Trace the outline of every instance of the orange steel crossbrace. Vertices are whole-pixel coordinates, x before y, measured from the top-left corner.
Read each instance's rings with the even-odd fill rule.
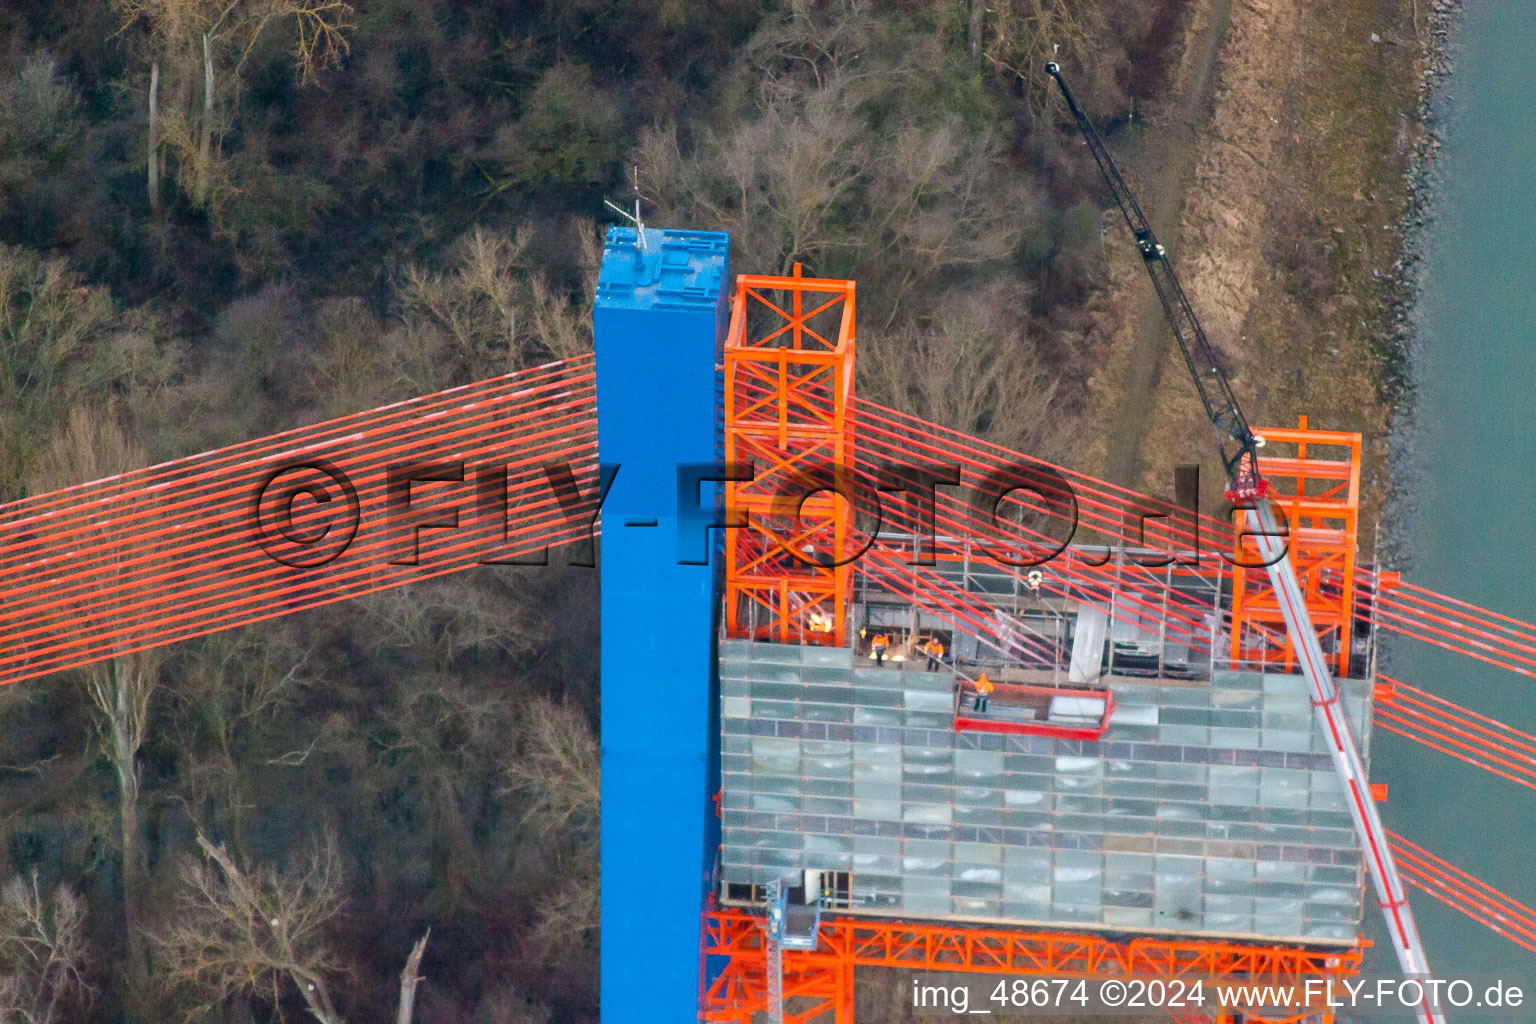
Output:
[[[738,276],[729,330],[724,347],[724,437],[727,464],[751,463],[753,479],[728,481],[724,490],[728,521],[741,527],[728,531],[724,580],[726,627],[730,636],[838,646],[845,643],[854,545],[852,506],[854,342],[855,285],[851,281],[804,278],[797,263],[791,277]]]
[[[800,1024],[828,1020],[833,1024],[853,1024],[853,987],[855,967],[879,967],[1010,976],[1133,975],[1162,978],[1233,976],[1285,980],[1333,977],[1358,973],[1366,941],[1350,950],[1322,951],[1287,946],[1247,945],[1232,942],[1138,937],[1121,943],[1087,933],[992,929],[840,917],[822,920],[816,951],[783,951],[785,1021]],[[704,954],[730,956],[729,965],[707,986],[702,1019],[717,1024],[751,1024],[752,1014],[767,1007],[764,918],[730,907],[705,914]],[[1282,1024],[1260,1016],[1245,1014],[1253,1024]],[[1313,1016],[1308,1011],[1288,1021]]]
[[[1294,446],[1294,455],[1266,454],[1259,459],[1260,471],[1270,483],[1270,502],[1289,525],[1289,552],[1311,617],[1334,673],[1341,678],[1349,675],[1350,634],[1355,588],[1361,448],[1361,434],[1307,429],[1307,417],[1300,417],[1299,428],[1266,428],[1259,431],[1269,453],[1276,444]],[[1282,664],[1286,672],[1295,669],[1297,656],[1274,590],[1262,567],[1235,570],[1232,605],[1231,656],[1235,664]],[[1237,562],[1252,566],[1258,564],[1257,547],[1252,536],[1241,530],[1236,539]]]

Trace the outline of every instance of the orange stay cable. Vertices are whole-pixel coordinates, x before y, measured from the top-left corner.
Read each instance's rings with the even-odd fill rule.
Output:
[[[450,415],[510,389],[532,419],[554,413],[549,400],[536,394],[542,386],[556,402],[589,385],[590,371],[571,376],[591,359],[541,368],[424,397],[208,453],[26,499],[0,509],[0,521],[50,527],[59,535],[46,538],[53,545],[74,544],[63,574],[39,581],[36,563],[50,561],[36,538],[11,529],[3,549],[12,565],[0,568],[0,579],[22,573],[7,589],[9,618],[23,627],[6,633],[12,643],[37,635],[39,627],[58,629],[65,642],[43,640],[11,655],[0,668],[0,681],[37,674],[310,606],[441,574],[418,566],[324,581],[265,560],[258,575],[289,577],[288,585],[256,587],[249,566],[232,557],[204,559],[198,568],[214,582],[201,588],[186,586],[186,572],[127,572],[134,552],[161,546],[184,558],[199,554],[198,532],[223,508],[184,498],[192,522],[157,532],[130,529],[163,513],[168,500],[153,492],[200,485],[211,496],[232,472],[252,472],[252,454],[275,456],[316,450],[315,433],[327,428],[339,435],[319,441],[329,455],[353,439],[352,451],[381,451],[366,435],[368,422],[393,427],[393,441],[407,435],[402,424],[439,419],[437,444],[454,422]],[[580,536],[586,530],[562,527],[567,517],[546,497],[548,523],[506,527],[509,544],[496,554],[509,556]],[[93,559],[107,563],[104,583],[140,600],[112,602],[113,621],[93,623],[77,616],[101,609],[100,590],[79,601]],[[547,457],[567,456],[578,463],[593,458],[595,445],[590,431],[563,431],[566,441],[542,449]],[[376,474],[359,474],[360,496],[378,494]],[[297,528],[322,515],[318,507],[295,513],[289,524]],[[590,427],[593,401],[587,397],[573,425]],[[163,597],[143,599],[148,587],[163,586]],[[509,485],[508,502],[517,514],[518,489]],[[162,614],[159,605],[169,605],[181,614]],[[528,451],[528,437],[510,438]],[[526,423],[510,425],[526,436]],[[190,465],[201,475],[187,480]]]
[[[1417,888],[1527,949],[1536,951],[1536,912],[1526,906],[1390,831],[1389,841],[1407,880]]]
[[[22,561],[37,548],[37,541],[28,539],[26,527],[47,522],[57,529],[67,525],[75,528],[54,533],[49,540],[66,540],[101,525],[90,518],[93,510],[113,513],[107,521],[118,527],[133,525],[169,511],[192,511],[200,516],[228,507],[231,500],[237,508],[249,495],[245,493],[227,494],[229,477],[234,476],[247,483],[265,469],[317,457],[390,453],[382,446],[394,442],[393,453],[410,453],[409,441],[437,445],[445,438],[437,421],[440,414],[431,413],[416,419],[350,432],[335,438],[315,440],[301,446],[281,446],[262,458],[209,469],[200,465],[201,455],[183,461],[187,471],[179,478],[170,478],[130,490],[103,487],[103,495],[52,513],[14,516],[14,505],[0,506],[0,517],[13,541],[0,546],[0,552],[13,556],[0,560],[0,571],[16,565],[35,565],[36,561]],[[592,393],[559,390],[541,398],[538,404],[528,407],[500,404],[503,396],[494,396],[456,409],[462,423],[529,422],[566,408],[582,410],[582,416],[596,407]],[[154,498],[175,486],[175,500],[154,503],[152,512],[136,516],[122,514],[121,505],[126,500]],[[218,497],[224,504],[210,507],[199,503],[199,498]],[[449,436],[472,436],[476,429]],[[102,483],[125,479],[121,476]]]
[[[197,588],[175,588],[147,600],[126,604],[119,603],[114,609],[118,613],[155,608],[162,604],[171,604],[180,609],[191,594],[212,591],[216,598],[232,586],[237,595],[234,600],[209,608],[192,608],[173,615],[156,614],[144,622],[131,622],[128,626],[105,632],[100,629],[83,634],[78,629],[70,641],[40,650],[12,653],[0,658],[0,669],[27,662],[29,669],[38,667],[30,658],[75,647],[88,640],[93,643],[127,636],[150,624],[165,625],[203,617],[226,608],[261,601],[269,602],[293,597],[317,586],[314,576],[300,576],[291,585],[265,590],[251,586],[253,577],[269,578],[281,577],[278,582],[295,580],[295,571],[272,561],[259,552],[251,557],[265,558],[264,570],[246,573],[224,583],[217,582]],[[439,555],[456,555],[465,561],[458,568],[467,567],[498,548],[495,544],[488,547],[484,535],[466,529],[469,538],[454,544],[439,545]],[[357,582],[381,571],[381,567],[364,564],[350,567],[347,572],[333,571],[321,577],[332,586],[349,582]],[[397,537],[385,535],[366,543],[354,543],[348,555],[380,554],[398,545]],[[550,509],[549,518],[565,520],[564,510]],[[517,536],[517,531],[508,529],[508,537]],[[552,507],[555,503],[551,496],[546,503]]]
[[[1143,584],[1127,579],[1114,563],[1080,569],[1073,558],[1059,556],[1040,567],[1078,587],[1096,592],[1102,587],[1106,603],[1110,592],[1117,594],[1117,618],[1127,618],[1124,613],[1130,609],[1140,609],[1165,621],[1171,632],[1208,645],[1209,641],[1200,621],[1181,614],[1180,607],[1195,607],[1183,594],[1155,579]],[[975,518],[964,504],[949,496],[940,494],[935,503],[935,524],[1000,547],[1035,541],[1031,538],[1009,537],[1004,531],[1035,532],[1006,520],[991,525]],[[1027,568],[1012,566],[1001,560],[987,559],[988,564],[1017,579],[1027,582]],[[1070,597],[1069,590],[1043,575],[1038,587],[1064,598]],[[1039,540],[1050,541],[1043,534]],[[924,524],[907,524],[912,527]]]
[[[933,442],[861,424],[861,456],[864,449],[886,450],[896,461],[910,460],[913,450],[936,460],[953,459],[958,460],[963,480],[984,481],[991,473],[1029,462],[1021,456],[1016,464],[980,459],[963,449],[945,448]],[[1130,540],[1125,534],[1130,520],[1136,521],[1141,505],[1103,499],[1090,490],[1074,489],[1080,524],[1085,522],[1109,536]],[[1149,537],[1161,534],[1170,540],[1181,538],[1187,543],[1194,538],[1185,531],[1174,531],[1178,520],[1173,517],[1150,517],[1145,520],[1145,531]],[[1047,506],[1024,500],[1016,490],[1005,499],[1010,503],[1028,511],[1064,520],[1059,513]]]
[[[323,592],[306,599],[279,605],[263,604],[241,615],[209,620],[174,631],[165,631],[149,636],[141,636],[105,651],[89,652],[76,659],[36,670],[29,667],[0,676],[0,682],[13,682],[55,673],[105,659],[134,653],[206,635],[235,627],[249,625],[343,601],[371,595],[410,583],[421,582],[464,570],[479,563],[470,562],[387,578],[379,583]],[[509,558],[526,555],[582,539],[584,531],[575,527],[510,542],[499,554]]]
[[[174,557],[186,559],[201,576],[210,569],[242,559],[254,559],[263,554],[251,543],[249,513],[240,515],[222,520],[210,516],[211,529],[185,531],[186,522],[173,520],[157,531],[133,531],[107,538],[106,553],[99,563],[109,569],[120,590],[156,579],[153,566],[165,552],[154,551],[156,540],[175,541]],[[69,606],[74,613],[83,610],[79,604],[68,604],[73,595],[90,591],[96,577],[83,570],[38,578],[37,565],[17,566],[35,579],[30,585],[7,588],[14,601],[0,616],[0,620],[29,618],[53,606]],[[380,465],[353,473],[360,503],[364,495],[372,499],[385,496],[386,467]],[[325,520],[325,509],[318,505],[298,510],[290,519],[294,526],[317,525]],[[231,545],[237,554],[210,562],[191,562],[190,557],[218,544]],[[27,605],[24,616],[18,598],[37,591],[46,591],[44,605]],[[240,488],[240,499],[223,509],[231,513],[245,504],[250,488]],[[544,456],[558,456],[582,445],[563,442]],[[140,553],[126,560],[113,548]],[[488,442],[500,448],[493,436]],[[524,461],[538,461],[538,455]],[[124,574],[123,568],[135,569]]]
[[[146,531],[128,532],[108,537],[93,549],[107,551],[99,562],[109,568],[118,590],[126,589],[125,584],[138,585],[158,579],[137,570],[161,559],[153,549],[154,538],[175,539],[175,556],[190,564],[193,555],[210,546],[210,542],[228,545],[232,539],[248,558],[261,555],[243,534],[231,537],[229,527],[245,525],[243,516],[237,523],[221,523],[206,509],[200,512],[199,522],[211,522],[213,528],[186,530],[186,522],[173,522],[160,531],[146,535]],[[51,605],[16,600],[36,591],[44,591],[52,604],[63,608],[69,598],[90,589],[94,579],[87,571],[91,566],[78,550],[69,552],[78,571],[39,578],[37,563],[8,567],[8,571],[0,572],[0,581],[21,571],[35,580],[29,585],[10,584],[6,591],[13,601],[0,618],[31,622]],[[193,563],[190,568],[205,576],[210,570],[239,561],[237,557]],[[358,493],[373,496],[381,474],[358,472],[357,477],[364,485]],[[292,517],[294,526],[322,518],[322,510],[317,506]],[[229,507],[237,507],[245,503],[250,488],[240,487],[238,499]],[[90,609],[92,605],[69,604],[71,615]],[[178,576],[174,572],[161,574],[162,581]],[[586,445],[578,443],[575,454],[584,454]],[[140,552],[136,557],[124,558],[123,552]],[[66,588],[63,584],[81,581],[85,584]],[[560,455],[564,449],[551,449],[549,454]],[[275,564],[264,567],[273,571]]]
[[[35,580],[28,585],[7,588],[13,599],[42,589],[60,608],[81,591],[90,591],[98,579],[92,569],[108,568],[120,589],[167,577],[151,575],[161,553],[154,550],[155,541],[174,541],[176,556],[198,575],[241,558],[260,560],[244,532],[250,528],[249,507],[252,478],[226,489],[222,501],[210,508],[194,509],[199,525],[187,531],[187,519],[171,517],[153,530],[125,531],[103,536],[99,542],[82,550],[68,550],[70,569],[59,575],[42,576],[38,573],[49,560],[20,564],[0,573],[0,580],[21,571]],[[564,440],[561,431],[522,431],[513,441],[559,442],[560,447],[522,460],[514,465],[554,461],[584,446]],[[349,474],[360,499],[384,497],[388,467],[380,462]],[[326,517],[325,510],[319,505],[297,510],[291,517],[292,526],[320,525]],[[503,432],[482,433],[483,446],[467,450],[478,457],[502,453]],[[191,556],[233,544],[238,554],[218,561],[191,563]],[[0,615],[0,623],[7,618],[24,618],[16,604]],[[100,554],[94,561],[81,557],[86,552]],[[26,609],[29,617],[48,607]],[[57,542],[51,535],[45,539],[56,547]],[[386,449],[377,454],[394,454],[396,450]],[[81,611],[80,605],[71,605],[72,612]],[[125,559],[124,552],[139,552]],[[406,448],[421,451],[415,444]],[[522,426],[516,420],[508,426]],[[222,519],[213,513],[226,513]]]
[[[993,544],[1001,546],[1032,544],[1055,548],[1059,543],[1056,539],[1007,519],[1000,518],[992,524],[975,518],[970,508],[953,496],[938,492],[935,503],[953,511],[951,515],[941,520],[956,527],[956,532],[969,537],[991,535]],[[1142,568],[1133,566],[1122,566],[1106,562],[1103,566],[1092,566],[1103,573],[1103,582],[1118,590],[1128,586],[1146,593],[1156,595],[1148,607],[1161,607],[1162,595],[1167,594],[1172,607],[1186,606],[1194,614],[1203,615],[1206,608],[1175,589],[1167,588],[1161,580],[1149,579],[1147,587],[1143,588],[1125,579],[1121,571]],[[1052,570],[1072,573],[1071,560],[1065,557],[1072,549],[1050,562]],[[881,442],[871,442],[869,446],[900,458],[901,451],[885,447]],[[1184,622],[1196,630],[1204,623],[1198,619],[1185,617]],[[861,456],[860,465],[866,472],[873,467],[868,456]],[[1015,502],[1021,506],[1050,515],[1051,511],[1021,502]],[[1022,536],[1006,536],[1005,530]],[[962,468],[962,478],[970,474]]]
[[[1455,722],[1472,737],[1483,737],[1492,742],[1502,744],[1526,754],[1536,765],[1536,737],[1510,726],[1491,717],[1462,707],[1444,698],[1405,683],[1384,674],[1379,674],[1378,678],[1392,687],[1393,694],[1387,704],[1413,705],[1425,709],[1426,716],[1443,718]]]
[[[1470,619],[1460,612],[1442,614],[1431,607],[1415,607],[1414,603],[1403,602],[1393,595],[1387,594],[1381,598],[1381,608],[1394,610],[1421,623],[1432,623],[1445,626],[1451,631],[1458,631],[1472,637],[1477,637],[1495,644],[1503,644],[1507,649],[1518,650],[1528,654],[1536,655],[1536,638],[1522,637],[1505,627],[1478,622]],[[1448,631],[1445,635],[1456,635]]]
[[[935,438],[946,437],[954,448],[978,453],[991,452],[996,461],[1007,463],[1022,461],[1049,467],[1099,492],[1108,500],[1116,500],[1123,506],[1132,507],[1149,499],[1144,494],[1074,470],[1032,457],[989,441],[948,428],[858,397],[854,402],[860,420],[869,419],[900,427],[904,423]],[[1232,523],[1202,514],[1198,522],[1214,534],[1215,546],[1222,550],[1230,549],[1232,541]]]
[[[1457,745],[1431,733],[1425,734],[1406,728],[1397,720],[1378,711],[1374,717],[1375,725],[1382,730],[1420,744],[1529,788],[1536,789],[1536,782],[1496,767],[1478,756],[1474,756],[1457,749]],[[1494,757],[1489,760],[1500,760]]]
[[[573,375],[583,362],[590,362],[590,357],[545,365],[358,413],[177,459],[20,499],[0,507],[8,515],[39,515],[52,511],[90,510],[92,498],[104,501],[117,493],[141,489],[178,477],[190,464],[208,468],[248,466],[253,456],[266,456],[294,449],[294,444],[330,434],[342,438],[362,425],[423,418],[486,394],[509,392],[515,397],[519,391],[552,377],[573,385],[594,379],[593,371]],[[10,549],[8,544],[0,544],[0,552]]]

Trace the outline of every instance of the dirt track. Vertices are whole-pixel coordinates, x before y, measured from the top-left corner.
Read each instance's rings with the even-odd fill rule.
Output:
[[[1390,226],[1400,215],[1416,82],[1414,28],[1408,13],[1383,0],[1332,0],[1311,6],[1273,0],[1230,0],[1220,52],[1206,58],[1200,37],[1209,39],[1218,0],[1210,0],[1192,18],[1190,43],[1172,90],[1177,105],[1162,113],[1152,128],[1165,140],[1158,173],[1132,178],[1154,219],[1178,204],[1177,224],[1155,221],[1205,329],[1235,372],[1234,388],[1255,426],[1291,424],[1303,413],[1317,426],[1366,434],[1365,505],[1373,506],[1386,485],[1382,459],[1387,418],[1386,281],[1401,248]],[[1127,233],[1117,224],[1110,237],[1111,291],[1098,315],[1108,343],[1104,365],[1089,383],[1094,422],[1104,426],[1087,453],[1113,480],[1157,493],[1170,491],[1173,466],[1198,460],[1205,469],[1208,501],[1220,490],[1212,436]],[[1198,118],[1200,94],[1210,94],[1206,118]],[[1196,111],[1194,131],[1183,124],[1183,111]]]
[[[1158,235],[1168,241],[1180,238],[1178,213],[1183,209],[1196,166],[1199,140],[1211,109],[1219,61],[1229,29],[1232,0],[1209,0],[1194,7],[1183,56],[1175,78],[1176,103],[1155,114],[1147,131],[1148,141],[1141,159],[1146,172],[1144,194],[1137,197]],[[1116,347],[1124,352],[1116,361],[1120,386],[1115,388],[1116,402],[1096,421],[1107,424],[1105,474],[1112,481],[1135,487],[1139,477],[1142,429],[1150,414],[1168,347],[1172,344],[1160,305],[1136,265],[1129,281],[1117,280],[1117,289],[1125,300],[1114,303],[1115,308],[1131,311]]]

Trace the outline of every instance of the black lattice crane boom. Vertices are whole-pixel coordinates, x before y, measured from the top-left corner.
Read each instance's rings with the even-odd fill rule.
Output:
[[[1284,616],[1300,668],[1308,679],[1318,730],[1329,748],[1394,949],[1405,976],[1416,978],[1431,975],[1424,948],[1373,797],[1369,793],[1368,776],[1297,579],[1282,530],[1267,495],[1268,487],[1259,470],[1257,450],[1261,443],[1250,428],[1233,395],[1225,370],[1199,323],[1162,246],[1130,192],[1102,140],[1063,79],[1059,65],[1052,61],[1045,68],[1057,83],[1132,232],[1216,433],[1228,479],[1227,500],[1245,509],[1258,531],[1252,535]],[[1445,1014],[1427,1000],[1416,1009],[1423,1024],[1444,1024]]]
[[[1166,252],[1126,184],[1094,126],[1078,104],[1055,61],[1045,67],[1056,82],[1133,236],[1207,413],[1216,430],[1220,453],[1228,483],[1225,497],[1234,504],[1264,497],[1269,487],[1258,471],[1257,450],[1263,443],[1251,430],[1236,400],[1220,358],[1200,324],[1172,268]]]

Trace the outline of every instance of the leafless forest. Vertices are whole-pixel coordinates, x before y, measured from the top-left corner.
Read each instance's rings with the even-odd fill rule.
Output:
[[[813,274],[859,280],[861,393],[1018,448],[1071,459],[1096,354],[1089,310],[1106,285],[1098,178],[1044,90],[1039,66],[1056,53],[1094,114],[1112,134],[1164,88],[1182,31],[1186,0],[486,0],[12,0],[0,14],[0,501],[586,351],[604,199],[640,197],[651,224],[730,230],[736,269],[771,274],[801,260]],[[586,570],[485,569],[0,691],[0,1021],[380,1021],[414,999],[416,1020],[445,1024],[532,1024],[596,1020],[598,774],[595,575]]]

